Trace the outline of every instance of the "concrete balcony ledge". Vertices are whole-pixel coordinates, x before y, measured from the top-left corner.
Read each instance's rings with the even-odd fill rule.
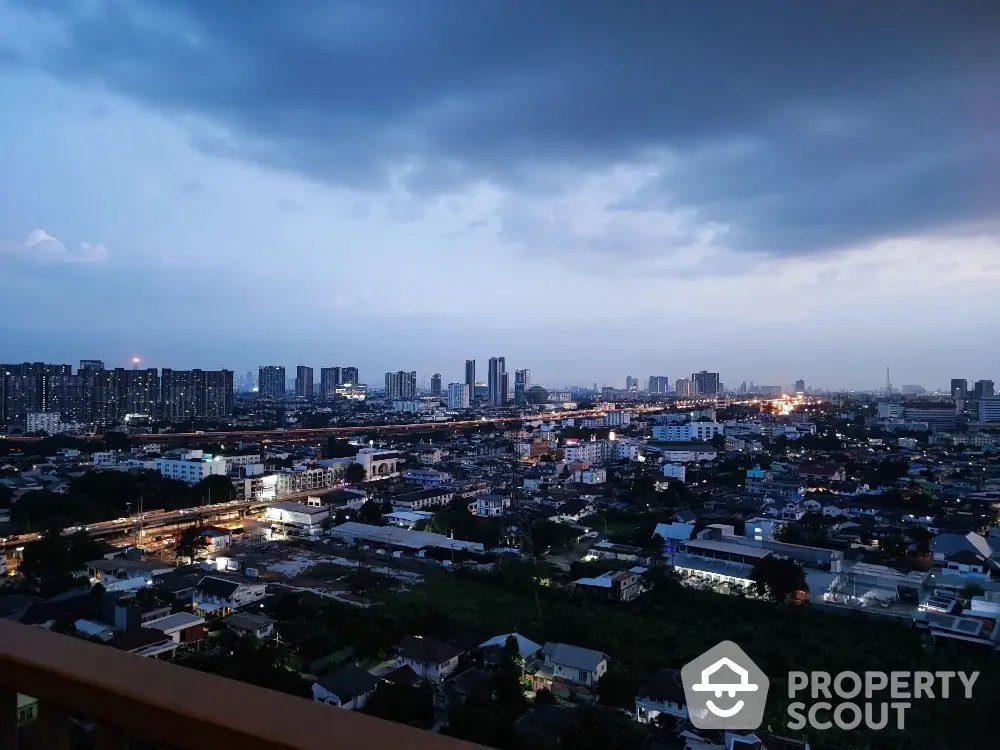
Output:
[[[0,620],[0,749],[14,748],[17,692],[39,699],[39,726],[46,750],[64,750],[69,747],[70,716],[92,719],[99,729],[97,746],[111,750],[127,747],[127,736],[162,743],[179,750],[217,750],[230,747],[251,750],[475,750],[477,746],[440,735],[321,704],[160,661],[137,656],[72,637]]]

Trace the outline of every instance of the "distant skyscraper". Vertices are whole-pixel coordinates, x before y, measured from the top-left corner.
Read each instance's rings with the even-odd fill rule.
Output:
[[[340,367],[325,367],[320,369],[320,386],[319,395],[325,397],[332,397],[336,395],[336,387],[342,384],[342,371]]]
[[[406,371],[398,371],[385,373],[385,390],[386,398],[390,400],[408,400],[416,397],[416,371],[404,372]]]
[[[285,396],[286,388],[286,383],[285,368],[282,366],[263,366],[259,368],[258,379],[258,393],[261,398],[281,399]]]
[[[980,380],[975,382],[974,387],[974,397],[976,400],[993,397],[995,395],[994,390],[994,382],[991,380]]]
[[[693,382],[687,378],[678,378],[675,382],[675,392],[677,398],[692,398],[694,394]]]
[[[489,359],[488,368],[488,403],[492,406],[498,407],[506,405],[507,395],[507,385],[505,363],[505,357],[494,357]]]
[[[82,372],[86,370],[105,370],[104,360],[90,359],[92,360],[80,360],[79,367],[79,371]]]
[[[648,392],[651,394],[661,395],[667,392],[669,388],[669,378],[665,376],[650,376],[648,383]]]
[[[313,368],[299,365],[296,369],[296,374],[295,391],[297,397],[305,397],[310,398],[314,395],[313,382]]]
[[[966,379],[951,379],[951,397],[958,400],[965,400],[968,396],[968,384]]]
[[[467,359],[465,362],[465,382],[469,389],[469,399],[474,400],[476,396],[476,359]]]
[[[434,373],[431,378],[430,385],[431,395],[435,397],[440,397],[442,394],[442,377],[440,373]]]
[[[356,385],[360,383],[359,372],[358,367],[343,367],[341,375],[342,379],[340,384],[343,385],[347,384]]]
[[[467,409],[470,405],[470,391],[468,383],[451,383],[448,387],[448,397],[447,402],[448,408],[455,409]]]
[[[794,385],[795,393],[800,395],[805,394],[805,383],[804,379],[797,379]]]
[[[638,378],[636,378],[631,375],[627,375],[625,385],[625,390],[628,392],[634,392],[638,391]]]
[[[514,397],[515,403],[523,406],[526,402],[525,392],[531,387],[530,369],[517,369],[515,372]]]
[[[694,391],[692,395],[696,397],[712,396],[719,395],[720,389],[719,374],[705,371],[692,374],[691,379]]]

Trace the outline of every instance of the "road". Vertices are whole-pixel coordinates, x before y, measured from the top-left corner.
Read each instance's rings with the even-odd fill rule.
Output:
[[[562,419],[604,415],[604,409],[556,412],[551,414],[508,417],[481,418],[473,420],[445,422],[425,422],[391,425],[356,425],[344,427],[333,427],[281,430],[205,431],[182,433],[133,434],[129,436],[132,440],[142,442],[167,442],[181,440],[229,440],[241,438],[291,442],[340,435],[348,436],[363,432],[374,432],[382,434],[391,434],[448,429],[464,429],[489,424],[519,423],[536,419]],[[637,412],[662,411],[664,406],[637,405],[624,407]],[[12,441],[27,442],[42,440],[36,437],[8,436]],[[103,440],[103,434],[78,436],[85,440]]]
[[[142,514],[142,518],[136,516],[95,523],[81,527],[91,536],[98,538],[117,535],[127,536],[136,533],[141,522],[144,535],[153,530],[165,527],[183,525],[185,521],[196,522],[199,518],[209,521],[221,516],[237,512],[249,512],[260,509],[281,501],[294,501],[321,494],[334,488],[325,488],[284,495],[272,500],[238,501],[199,506],[171,511],[153,511]],[[4,549],[14,549],[39,538],[38,532],[8,536],[1,541]],[[65,530],[63,534],[72,533],[79,527],[71,527]]]

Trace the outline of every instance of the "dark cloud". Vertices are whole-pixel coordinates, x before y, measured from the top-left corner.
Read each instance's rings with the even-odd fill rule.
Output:
[[[993,0],[909,3],[732,1],[694,4],[657,0],[611,3],[601,0],[327,2],[248,0],[236,4],[198,0],[86,3],[77,14],[50,0],[66,40],[38,63],[64,78],[97,82],[165,111],[202,115],[222,131],[195,143],[209,153],[294,170],[324,181],[377,189],[402,172],[409,189],[430,194],[483,177],[522,190],[538,189],[537,175],[548,167],[600,169],[619,163],[659,163],[659,177],[617,208],[696,209],[701,220],[729,225],[727,240],[737,249],[789,253],[829,248],[859,240],[996,216],[1000,159],[1000,5]]]

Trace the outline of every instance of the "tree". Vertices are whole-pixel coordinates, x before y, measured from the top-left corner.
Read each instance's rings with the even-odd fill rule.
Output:
[[[634,705],[636,692],[637,684],[632,680],[616,665],[610,665],[606,673],[600,679],[597,685],[597,691],[598,699],[601,704],[618,708],[626,708]]]
[[[357,519],[359,523],[374,525],[385,525],[382,515],[381,506],[377,501],[372,500],[364,503],[358,511]]]
[[[130,447],[130,442],[128,437],[125,433],[118,431],[109,431],[104,434],[104,446],[106,450],[128,451]]]
[[[960,595],[964,600],[969,601],[974,597],[983,596],[985,592],[983,587],[973,582],[970,582],[965,585],[962,590]]]
[[[191,526],[182,531],[175,545],[175,554],[179,557],[186,557],[193,563],[195,558],[199,552],[203,552],[209,548],[209,544],[207,539],[204,535],[203,528],[196,526]]]
[[[794,561],[770,556],[759,560],[754,566],[750,575],[755,593],[774,602],[784,602],[791,596],[800,591],[808,591],[804,569]]]
[[[233,499],[233,483],[227,476],[219,475],[210,475],[201,480],[191,488],[191,494],[200,501],[203,500],[207,503],[221,503],[228,502]]]
[[[348,483],[353,484],[357,484],[365,481],[366,475],[364,467],[361,464],[355,463],[347,467],[344,473],[344,480]]]

